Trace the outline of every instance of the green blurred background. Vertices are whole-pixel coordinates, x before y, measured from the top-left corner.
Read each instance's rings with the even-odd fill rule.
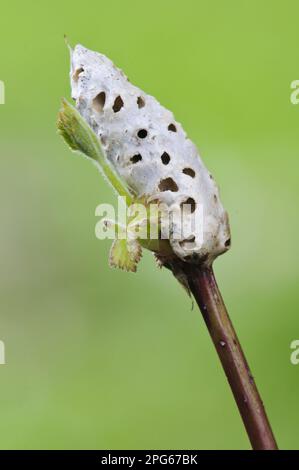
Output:
[[[299,418],[299,366],[290,365],[290,341],[299,338],[298,303],[298,137],[299,107],[290,103],[290,83],[299,77],[298,30],[299,6],[297,1],[150,1],[11,1],[1,5],[0,52],[0,78],[6,84],[6,104],[0,107],[1,293],[0,339],[6,343],[6,365],[0,366],[0,448],[204,449],[249,448],[249,443],[201,315],[168,272],[158,270],[150,253],[145,254],[136,275],[109,269],[107,261],[110,242],[95,239],[95,206],[102,202],[117,203],[113,193],[88,161],[72,155],[56,132],[55,124],[61,96],[69,97],[69,56],[62,36],[108,55],[134,82],[173,111],[201,152],[203,159],[220,185],[223,201],[230,214],[233,244],[230,252],[216,262],[215,269],[223,295],[257,381],[281,448],[299,448],[298,426]]]

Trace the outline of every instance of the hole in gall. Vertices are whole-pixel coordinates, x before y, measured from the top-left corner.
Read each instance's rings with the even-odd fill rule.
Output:
[[[122,96],[117,96],[114,102],[113,106],[113,110],[115,113],[119,112],[124,105],[124,103],[121,97]]]
[[[161,160],[164,165],[167,165],[170,161],[170,157],[168,153],[166,152],[164,152],[161,157]]]
[[[169,123],[168,130],[172,132],[177,132],[176,126],[172,123],[170,125]]]
[[[137,102],[138,108],[143,108],[145,106],[145,102],[143,98],[140,96],[137,98]]]
[[[195,177],[195,171],[193,169],[189,168],[184,168],[183,171],[183,173],[193,178]]]
[[[196,207],[196,203],[194,199],[190,197],[189,198],[185,200],[185,201],[181,203],[181,207],[183,211],[185,205],[185,210],[189,210],[191,214],[192,213],[195,211]]]
[[[142,156],[139,154],[137,154],[133,156],[130,159],[130,161],[134,164],[142,160]]]
[[[106,95],[105,92],[100,92],[93,100],[93,108],[98,112],[99,112],[103,111],[105,104],[106,99]]]
[[[146,138],[148,133],[146,129],[140,129],[137,134],[139,138],[143,139]]]
[[[179,242],[180,246],[184,247],[185,245],[192,244],[195,242],[195,236],[191,236],[187,239],[185,239]]]
[[[158,187],[161,192],[167,191],[176,192],[178,191],[178,187],[176,183],[172,178],[168,177],[168,178],[161,180]]]
[[[79,77],[79,76],[83,71],[84,73],[84,69],[82,67],[78,68],[74,73],[73,75],[73,79],[77,84]]]
[[[225,242],[225,246],[228,247],[231,245],[231,239],[227,239]]]

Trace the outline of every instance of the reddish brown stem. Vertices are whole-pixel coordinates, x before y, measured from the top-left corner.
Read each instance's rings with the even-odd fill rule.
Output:
[[[188,278],[191,291],[201,311],[213,342],[215,346],[232,391],[251,443],[254,450],[274,450],[278,448],[275,439],[256,385],[230,319],[215,279],[212,268],[201,267],[201,268],[185,265],[184,270]]]

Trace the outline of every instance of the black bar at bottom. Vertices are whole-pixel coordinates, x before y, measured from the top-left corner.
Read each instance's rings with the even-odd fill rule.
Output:
[[[194,468],[198,467],[207,468],[212,464],[222,465],[226,463],[258,463],[268,464],[275,460],[275,463],[283,462],[296,462],[299,460],[297,451],[235,451],[173,450],[174,451],[154,450],[144,451],[138,450],[134,451],[122,450],[65,450],[30,450],[26,451],[22,450],[4,450],[0,452],[0,463],[1,469],[16,465],[22,465],[21,469],[27,464],[37,463],[40,468],[43,464],[50,465],[70,465],[74,464],[77,467],[92,469],[102,467],[103,469],[108,466],[120,466],[124,468],[136,468],[145,465],[156,467],[162,465],[170,465],[174,467],[178,465]]]

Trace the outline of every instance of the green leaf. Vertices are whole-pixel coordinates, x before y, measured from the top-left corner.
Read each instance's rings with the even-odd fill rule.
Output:
[[[138,240],[134,239],[118,239],[113,242],[110,250],[109,261],[110,266],[119,268],[127,271],[136,272],[138,262],[139,262],[142,255],[142,250]]]
[[[121,179],[112,165],[107,158],[97,136],[77,110],[69,103],[64,98],[62,101],[62,108],[59,113],[57,125],[58,131],[72,150],[79,152],[96,162],[101,171],[108,181],[120,196],[126,196],[128,205],[132,203],[133,196]]]

